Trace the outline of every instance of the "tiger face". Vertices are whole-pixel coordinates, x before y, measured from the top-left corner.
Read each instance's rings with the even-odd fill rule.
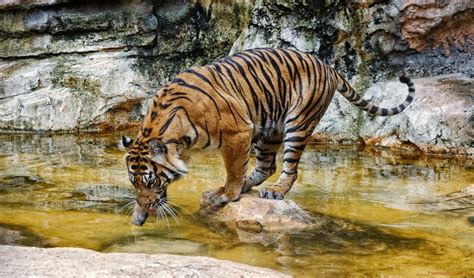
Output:
[[[161,206],[166,203],[167,193],[166,194],[167,187],[171,182],[180,178],[186,173],[186,168],[183,161],[180,159],[173,146],[166,146],[157,139],[153,139],[145,142],[131,139],[124,136],[122,138],[122,145],[127,149],[127,153],[125,159],[128,171],[129,179],[132,184],[137,190],[137,196],[136,200],[142,211],[147,213],[150,212],[154,213]]]

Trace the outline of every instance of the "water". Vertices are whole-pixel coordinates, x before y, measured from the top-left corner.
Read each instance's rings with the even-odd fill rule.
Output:
[[[452,157],[431,156],[414,157],[407,154],[374,149],[362,150],[355,146],[335,146],[319,145],[309,146],[304,155],[297,183],[286,197],[294,200],[311,213],[347,223],[344,229],[336,225],[322,230],[282,236],[275,241],[260,243],[242,239],[230,232],[213,230],[188,213],[198,211],[201,192],[222,185],[225,177],[222,162],[217,152],[207,151],[195,153],[188,164],[190,175],[170,186],[168,196],[182,207],[178,224],[173,220],[150,220],[142,227],[133,226],[125,204],[133,198],[135,193],[128,181],[122,151],[117,148],[118,134],[99,135],[56,135],[0,135],[0,244],[52,247],[82,247],[104,252],[128,252],[165,253],[208,256],[270,268],[300,277],[355,275],[393,275],[397,276],[434,275],[474,275],[474,226],[466,220],[474,214],[472,199],[457,199],[456,195],[451,195],[451,201],[440,203],[438,197],[458,191],[474,183],[472,160]]]

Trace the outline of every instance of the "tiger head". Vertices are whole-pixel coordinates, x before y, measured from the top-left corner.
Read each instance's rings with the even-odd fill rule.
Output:
[[[159,139],[143,140],[134,140],[124,136],[122,138],[122,145],[126,148],[127,152],[125,159],[128,171],[130,181],[137,190],[137,196],[136,200],[139,207],[137,211],[141,211],[145,216],[139,217],[134,215],[134,219],[133,223],[137,225],[141,225],[146,221],[146,215],[150,212],[154,213],[158,209],[167,202],[167,187],[171,182],[180,178],[187,173],[185,164],[173,144],[165,145]]]

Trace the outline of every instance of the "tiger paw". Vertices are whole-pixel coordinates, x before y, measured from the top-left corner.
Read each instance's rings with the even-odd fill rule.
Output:
[[[213,210],[217,210],[226,205],[230,200],[225,193],[223,187],[221,187],[215,191],[207,191],[202,194],[203,197],[201,202],[201,206],[204,208]]]
[[[284,197],[284,193],[273,189],[273,188],[269,187],[271,188],[265,188],[258,191],[258,194],[260,198],[269,199],[273,199],[282,200]]]

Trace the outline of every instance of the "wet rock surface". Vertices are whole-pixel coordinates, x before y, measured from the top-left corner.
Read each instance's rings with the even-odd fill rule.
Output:
[[[254,190],[249,193],[242,194],[238,201],[229,203],[225,206],[216,211],[208,208],[208,192],[203,193],[201,199],[201,207],[199,214],[204,218],[206,222],[217,222],[225,224],[229,228],[248,232],[259,233],[263,231],[270,232],[291,232],[314,229],[322,225],[307,212],[296,204],[294,201],[286,199],[282,200],[272,200],[259,198],[257,192]]]
[[[272,270],[204,257],[191,257],[172,255],[123,254],[113,253],[105,254],[85,249],[73,248],[58,248],[46,249],[30,247],[0,246],[0,276],[7,276],[64,276],[66,272],[68,276],[144,276],[169,277],[284,277],[288,276]]]

